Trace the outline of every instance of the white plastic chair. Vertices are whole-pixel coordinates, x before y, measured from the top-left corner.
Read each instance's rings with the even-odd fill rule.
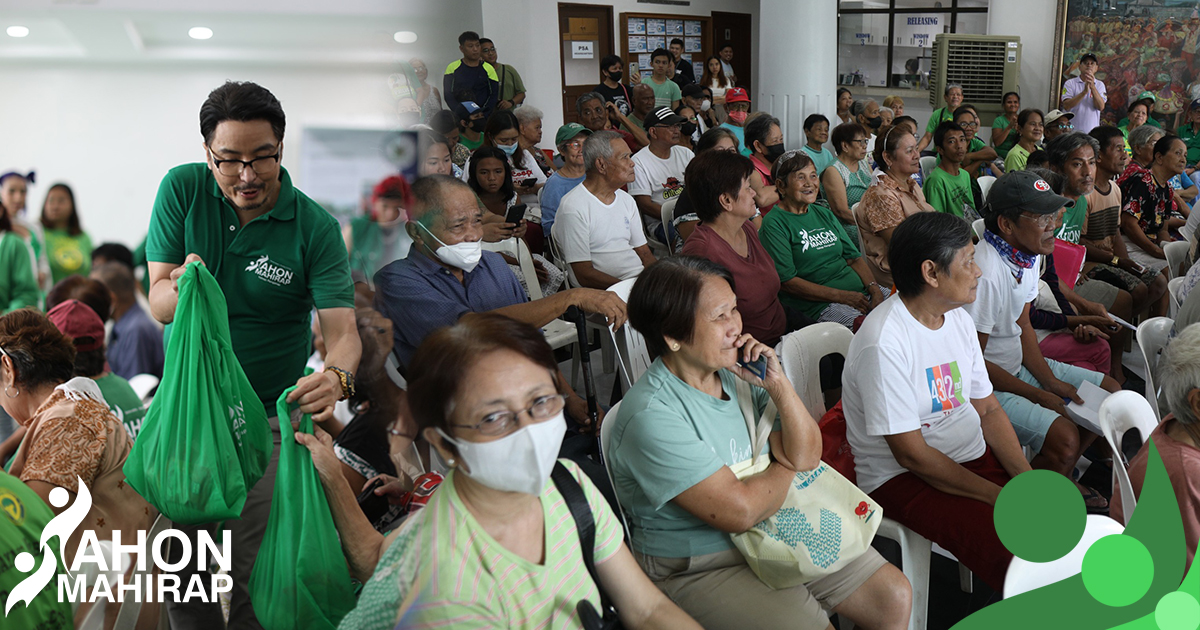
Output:
[[[1179,291],[1184,283],[1185,277],[1181,276],[1170,280],[1168,284],[1168,291],[1170,307],[1169,313],[1170,317],[1174,319],[1177,315],[1181,304],[1179,297]]]
[[[937,156],[924,156],[920,158],[920,169],[922,181],[926,181],[929,174],[936,165],[938,160]]]
[[[856,211],[861,202],[859,202],[852,205],[850,209],[853,221],[856,228],[855,232],[856,244],[860,253],[864,251],[864,247],[861,232],[862,229],[859,225],[857,218]]]
[[[1113,480],[1114,492],[1118,487],[1121,494],[1124,518],[1127,525],[1136,505],[1136,500],[1127,470],[1128,465],[1121,447],[1123,437],[1128,430],[1136,429],[1144,444],[1158,424],[1157,414],[1145,398],[1133,391],[1120,391],[1109,396],[1102,404],[1099,411],[1099,424],[1113,453]]]
[[[652,363],[644,337],[627,322],[620,330],[615,332],[609,329],[609,333],[616,351],[618,367],[622,377],[626,392],[647,371]],[[611,286],[608,291],[615,293],[621,300],[627,303],[635,279],[626,279]]]
[[[506,254],[517,260],[528,287],[529,296],[531,300],[539,300],[543,297],[536,273],[532,256],[523,240],[513,237],[494,243],[484,243],[483,248],[488,251]],[[577,332],[574,324],[561,319],[555,319],[542,328],[547,341],[553,349],[569,346],[577,342]],[[577,364],[578,358],[572,364]]]
[[[611,436],[611,429],[614,423],[607,421],[601,423],[600,430],[600,443],[603,462],[610,484],[613,488],[613,493],[614,497],[617,501],[619,516],[628,540],[630,534],[630,529],[623,508],[620,504],[619,496],[617,495],[615,483],[612,474],[612,467],[609,458],[609,448]],[[613,404],[606,414],[606,418],[615,418],[620,406],[620,401]]]
[[[1141,351],[1146,368],[1146,398],[1153,410],[1156,418],[1161,420],[1162,416],[1158,402],[1157,373],[1157,365],[1159,352],[1166,346],[1169,340],[1169,336],[1174,326],[1174,320],[1166,317],[1154,317],[1142,322],[1138,327],[1136,333],[1136,339]]]
[[[1004,598],[1008,598],[1055,583],[1080,573],[1084,556],[1093,543],[1109,535],[1124,533],[1124,526],[1107,516],[1088,514],[1085,529],[1079,542],[1071,551],[1061,558],[1045,563],[1031,562],[1017,557],[1013,558],[1007,570],[1004,585]]]
[[[902,571],[910,583],[913,597],[912,609],[907,630],[926,630],[928,615],[929,581],[931,558],[932,542],[908,528],[885,516],[882,520],[876,535],[896,542],[900,545]]]
[[[152,374],[144,373],[133,376],[128,382],[137,396],[145,403],[149,403],[153,393],[161,381],[158,377]]]
[[[823,392],[821,388],[819,366],[821,359],[830,354],[846,355],[854,334],[843,325],[833,322],[823,322],[804,327],[785,336],[780,343],[777,351],[783,370],[813,418],[820,419],[826,411]]]
[[[983,219],[976,219],[972,224],[972,230],[974,234],[977,239],[982,240],[983,238],[983,234],[986,229],[985,220]]]
[[[1168,275],[1168,280],[1173,279],[1180,275],[1180,267],[1186,259],[1190,247],[1190,243],[1186,241],[1174,241],[1163,245],[1163,249],[1167,263]]]
[[[661,205],[660,219],[664,229],[664,234],[667,235],[667,243],[665,243],[669,256],[675,256],[674,245],[674,239],[669,238],[670,231],[669,228],[673,223],[675,208],[680,196],[675,196]]]
[[[997,178],[995,176],[987,175],[977,178],[977,183],[980,187],[981,195],[983,203],[986,203],[988,194],[992,185],[994,184]]]

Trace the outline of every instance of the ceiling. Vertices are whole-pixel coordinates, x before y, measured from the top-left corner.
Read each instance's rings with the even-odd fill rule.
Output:
[[[0,0],[0,62],[159,63],[210,63],[265,64],[291,66],[386,66],[426,51],[433,42],[421,41],[421,33],[440,33],[473,4],[477,13],[480,0],[336,0],[206,0],[197,3],[178,0]],[[194,26],[210,27],[214,35],[208,40],[193,40],[187,33]],[[411,31],[419,34],[417,43],[399,44],[392,36],[399,31]],[[4,33],[12,25],[26,26],[30,33],[21,39]]]

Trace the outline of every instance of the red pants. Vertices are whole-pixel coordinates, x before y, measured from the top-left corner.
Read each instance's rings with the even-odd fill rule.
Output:
[[[1073,334],[1062,332],[1049,335],[1040,342],[1039,346],[1044,357],[1071,365],[1106,374],[1111,371],[1111,349],[1108,342],[1100,339],[1087,343],[1076,340]]]
[[[1004,547],[995,531],[993,512],[993,506],[973,499],[948,494],[935,489],[910,471],[889,480],[870,494],[884,510],[884,515],[900,523],[949,551],[997,593],[1003,593],[1004,578],[1013,554]],[[989,448],[981,458],[961,464],[964,468],[1002,487],[1010,478]]]

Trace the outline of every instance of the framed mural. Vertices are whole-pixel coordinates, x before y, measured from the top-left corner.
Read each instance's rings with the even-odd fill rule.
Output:
[[[1155,93],[1156,101],[1152,115],[1164,127],[1175,129],[1182,121],[1182,116],[1191,100],[1200,98],[1200,61],[1196,60],[1200,38],[1200,2],[1191,0],[1059,0],[1056,24],[1055,58],[1059,62],[1053,70],[1052,101],[1057,104],[1060,100],[1063,81],[1077,75],[1080,55],[1091,51],[1098,57],[1099,67],[1095,77],[1104,82],[1109,97],[1101,121],[1114,125],[1126,117],[1127,107],[1143,91]]]

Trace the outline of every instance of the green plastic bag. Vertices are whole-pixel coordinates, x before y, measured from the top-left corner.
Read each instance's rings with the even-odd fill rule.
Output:
[[[248,492],[264,474],[274,445],[265,411],[237,359],[231,345],[226,301],[218,283],[201,263],[191,263],[178,281],[179,295],[172,332],[166,348],[163,378],[124,467],[127,482],[143,497],[175,523],[201,524],[239,518]]]
[[[313,434],[313,422],[310,415],[300,413],[296,404],[287,404],[286,399],[294,387],[283,392],[276,403],[281,430],[281,443],[276,480],[267,527],[249,582],[249,592],[257,619],[266,630],[333,630],[356,603],[348,568],[327,499],[309,450],[294,440],[291,419],[299,419],[299,432]]]

